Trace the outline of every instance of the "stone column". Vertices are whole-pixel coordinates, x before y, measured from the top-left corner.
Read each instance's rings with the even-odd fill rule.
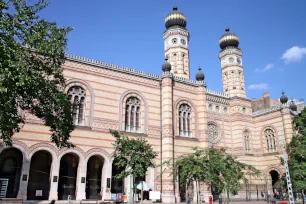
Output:
[[[162,77],[162,108],[161,106],[162,112],[162,162],[168,161],[174,159],[174,149],[173,144],[174,146],[173,123],[173,83],[172,74],[165,72]],[[175,183],[170,171],[168,170],[163,173],[162,178],[162,203],[175,203]],[[163,169],[167,168],[165,166]]]
[[[195,136],[200,142],[198,145],[203,148],[207,148],[208,146],[207,127],[207,121],[206,94],[206,90],[205,86],[206,86],[204,81],[201,81],[201,83],[197,89],[197,95],[198,101],[196,102],[197,114],[197,119],[196,117],[197,123],[194,125],[196,126],[195,131]]]
[[[56,159],[55,158],[52,164],[52,168],[50,174],[51,178],[50,183],[49,200],[58,200],[58,188],[59,176],[60,160]]]
[[[86,185],[86,180],[87,168],[87,164],[84,160],[82,161],[80,157],[80,159],[78,169],[77,175],[76,186],[76,200],[79,200],[86,199],[86,191],[85,193]],[[81,178],[84,177],[83,179]]]
[[[112,170],[112,162],[108,160],[105,160],[105,163],[103,167],[102,174],[102,201],[111,199],[111,188]],[[109,186],[107,186],[107,179],[109,179]]]
[[[23,153],[23,156],[24,160],[23,160],[21,173],[20,180],[19,189],[18,193],[17,198],[20,198],[26,200],[27,198],[27,188],[29,177],[30,165],[31,161]]]

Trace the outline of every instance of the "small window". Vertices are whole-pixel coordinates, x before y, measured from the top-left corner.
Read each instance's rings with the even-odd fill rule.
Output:
[[[267,153],[268,152],[275,152],[276,150],[276,139],[274,131],[270,128],[269,128],[264,131],[265,138],[266,148]]]
[[[75,125],[83,125],[84,123],[84,119],[85,101],[85,95],[86,97],[85,91],[82,87],[78,86],[74,86],[68,89],[68,98],[70,101],[72,105],[72,113],[73,121]]]
[[[138,98],[134,97],[129,97],[126,102],[125,119],[125,130],[129,132],[140,132],[140,101]]]
[[[216,111],[219,112],[219,106],[216,106]]]
[[[192,133],[191,128],[191,110],[190,106],[186,104],[181,104],[179,110],[179,132],[180,136],[186,136],[190,137]]]
[[[208,109],[209,110],[211,111],[213,107],[212,104],[209,104]]]

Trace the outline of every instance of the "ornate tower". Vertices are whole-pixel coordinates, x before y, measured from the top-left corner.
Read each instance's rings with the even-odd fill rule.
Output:
[[[189,39],[189,33],[187,29],[186,30],[187,20],[183,13],[177,11],[177,6],[173,7],[173,12],[169,13],[165,20],[165,25],[167,30],[163,33],[164,43],[165,57],[169,59],[170,64],[173,66],[171,71],[174,75],[190,79],[189,58],[189,51],[188,47]]]
[[[219,54],[219,58],[221,62],[222,76],[223,85],[224,93],[245,98],[246,96],[244,78],[242,62],[242,51],[238,48],[239,42],[239,37],[234,34],[229,32],[229,28],[226,28],[226,33],[219,38],[219,43],[221,50]]]

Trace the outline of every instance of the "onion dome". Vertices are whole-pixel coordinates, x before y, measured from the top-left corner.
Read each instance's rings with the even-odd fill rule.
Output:
[[[196,80],[199,81],[203,81],[205,78],[205,76],[201,69],[201,66],[200,68],[199,66],[198,71],[196,75]]]
[[[285,94],[284,96],[284,92],[283,90],[282,95],[280,98],[280,102],[283,104],[287,103],[288,102],[288,98]]]
[[[168,58],[165,58],[165,62],[163,63],[162,68],[163,72],[170,72],[171,70],[171,65],[168,61]]]
[[[297,106],[292,100],[289,106],[289,109],[293,111],[297,111]]]
[[[226,33],[221,36],[219,40],[219,44],[221,49],[225,49],[227,47],[238,47],[239,43],[239,37],[234,34],[229,32],[230,30],[231,29],[227,28],[225,29]]]
[[[187,23],[187,19],[184,14],[178,11],[177,11],[178,9],[175,5],[173,8],[173,11],[167,15],[167,17],[165,19],[165,25],[167,29],[173,26],[178,26],[184,28],[186,27]]]

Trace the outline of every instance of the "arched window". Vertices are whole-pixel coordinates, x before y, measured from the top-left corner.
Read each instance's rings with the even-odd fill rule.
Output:
[[[276,139],[274,131],[270,128],[269,128],[264,131],[266,146],[266,151],[269,152],[275,152],[276,150]]]
[[[246,152],[250,152],[251,151],[250,140],[250,135],[248,130],[246,130],[243,132],[245,145],[245,150]]]
[[[129,132],[140,132],[140,101],[138,98],[134,97],[129,97],[126,102],[125,119],[125,130]]]
[[[177,55],[175,52],[173,55],[174,69],[174,71],[177,71]]]
[[[191,110],[190,106],[186,104],[181,104],[179,108],[179,130],[180,136],[192,136],[191,123]]]
[[[183,70],[185,73],[185,65],[184,67],[185,63],[185,55],[186,54],[182,53],[182,60],[183,64],[182,62]]]
[[[84,118],[85,102],[85,98],[86,94],[84,89],[82,87],[78,86],[73,86],[69,88],[68,93],[68,97],[72,105],[72,112],[73,120],[75,125],[83,125],[84,123]]]
[[[214,124],[213,123],[209,123],[208,126],[208,138],[209,142],[215,144],[219,142],[220,138],[220,136],[218,127]]]

